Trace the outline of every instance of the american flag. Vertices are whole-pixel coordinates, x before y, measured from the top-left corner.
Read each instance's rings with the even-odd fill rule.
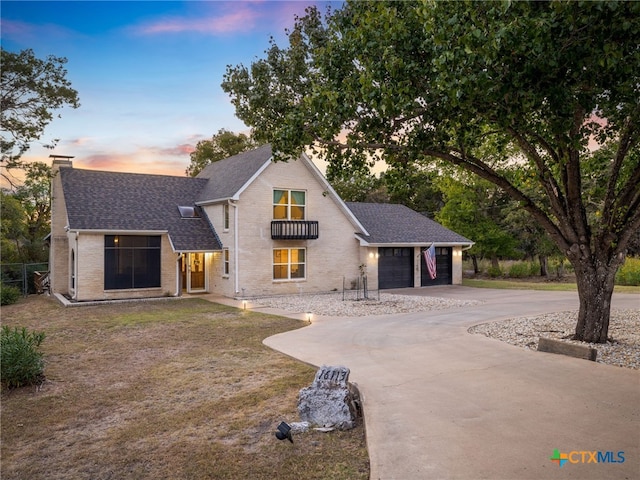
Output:
[[[436,265],[436,254],[434,245],[432,244],[428,249],[424,251],[424,255],[426,264],[429,274],[429,275],[432,280],[436,278],[437,274]]]

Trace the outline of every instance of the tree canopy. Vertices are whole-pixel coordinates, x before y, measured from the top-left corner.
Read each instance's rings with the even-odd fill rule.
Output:
[[[615,272],[624,259],[630,239],[640,227],[640,158],[638,142],[640,135],[640,2],[445,2],[425,0],[418,2],[347,2],[341,9],[324,15],[310,7],[288,33],[289,47],[281,49],[272,39],[264,59],[228,68],[221,86],[229,93],[239,118],[252,127],[258,141],[270,142],[280,157],[294,156],[311,146],[334,166],[382,158],[390,164],[435,159],[458,166],[494,184],[519,203],[547,233],[575,268],[580,300],[576,339],[600,342],[606,341]],[[585,186],[595,175],[604,180],[589,199],[585,195]],[[608,153],[594,162],[593,151],[608,147]],[[488,142],[501,154],[485,155]]]
[[[47,125],[53,120],[54,111],[66,106],[76,108],[80,106],[77,91],[71,88],[64,65],[68,59],[50,55],[44,60],[37,58],[31,48],[17,53],[9,52],[0,47],[0,96],[0,149],[2,162],[6,168],[20,167],[20,157],[29,149],[30,143],[41,138]]]
[[[198,142],[195,149],[190,155],[190,164],[186,170],[186,175],[194,177],[208,165],[216,161],[250,150],[259,146],[251,137],[244,134],[238,134],[221,128],[216,135],[215,133],[210,140],[204,140]]]

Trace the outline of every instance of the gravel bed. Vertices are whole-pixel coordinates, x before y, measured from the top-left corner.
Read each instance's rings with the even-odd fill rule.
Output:
[[[417,312],[429,310],[439,310],[457,307],[476,305],[483,302],[468,299],[464,301],[437,297],[399,295],[383,293],[379,293],[379,300],[377,292],[369,295],[369,299],[356,299],[355,292],[347,292],[348,297],[343,301],[343,293],[330,293],[324,294],[265,297],[250,299],[251,303],[267,307],[276,308],[292,312],[310,312],[314,315],[329,316],[339,316],[352,317]]]
[[[634,369],[640,369],[640,310],[618,310],[612,309],[608,334],[610,340],[604,344],[593,344],[571,340],[577,321],[577,311],[569,311],[543,315],[536,317],[524,317],[503,321],[481,324],[468,329],[470,333],[480,334],[528,349],[537,350],[539,337],[551,338],[576,344],[587,345],[597,350],[597,362]]]

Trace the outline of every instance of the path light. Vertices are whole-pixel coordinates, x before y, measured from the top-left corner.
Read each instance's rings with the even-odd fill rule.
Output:
[[[245,300],[244,299],[242,303],[243,305],[243,310],[246,310],[247,306],[247,301]]]
[[[311,324],[312,320],[312,313],[310,312],[306,312],[306,318],[309,324]]]
[[[276,438],[280,440],[288,439],[292,444],[293,442],[291,431],[291,427],[287,424],[288,423],[282,422],[278,425],[276,433],[275,434]]]

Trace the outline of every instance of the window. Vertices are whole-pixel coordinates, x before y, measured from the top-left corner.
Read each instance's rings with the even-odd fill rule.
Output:
[[[291,248],[293,249],[273,249],[273,280],[284,280],[305,279],[306,251],[305,249]]]
[[[224,266],[223,275],[225,276],[229,276],[230,272],[230,260],[229,249],[225,248],[224,250],[223,248],[223,262]]]
[[[286,190],[273,190],[273,220],[305,220],[306,197],[305,191]]]
[[[76,265],[75,256],[75,252],[72,248],[71,253],[71,287],[70,285],[71,290],[75,291],[76,279]]]
[[[223,207],[223,220],[224,230],[229,230],[230,226],[230,209],[229,204],[224,204]]]
[[[149,288],[161,286],[161,236],[140,236],[118,235],[106,235],[105,240],[104,286],[105,290],[118,289]]]
[[[200,218],[200,214],[198,208],[194,206],[178,206],[179,211],[182,219],[183,218],[189,219],[196,218]]]

